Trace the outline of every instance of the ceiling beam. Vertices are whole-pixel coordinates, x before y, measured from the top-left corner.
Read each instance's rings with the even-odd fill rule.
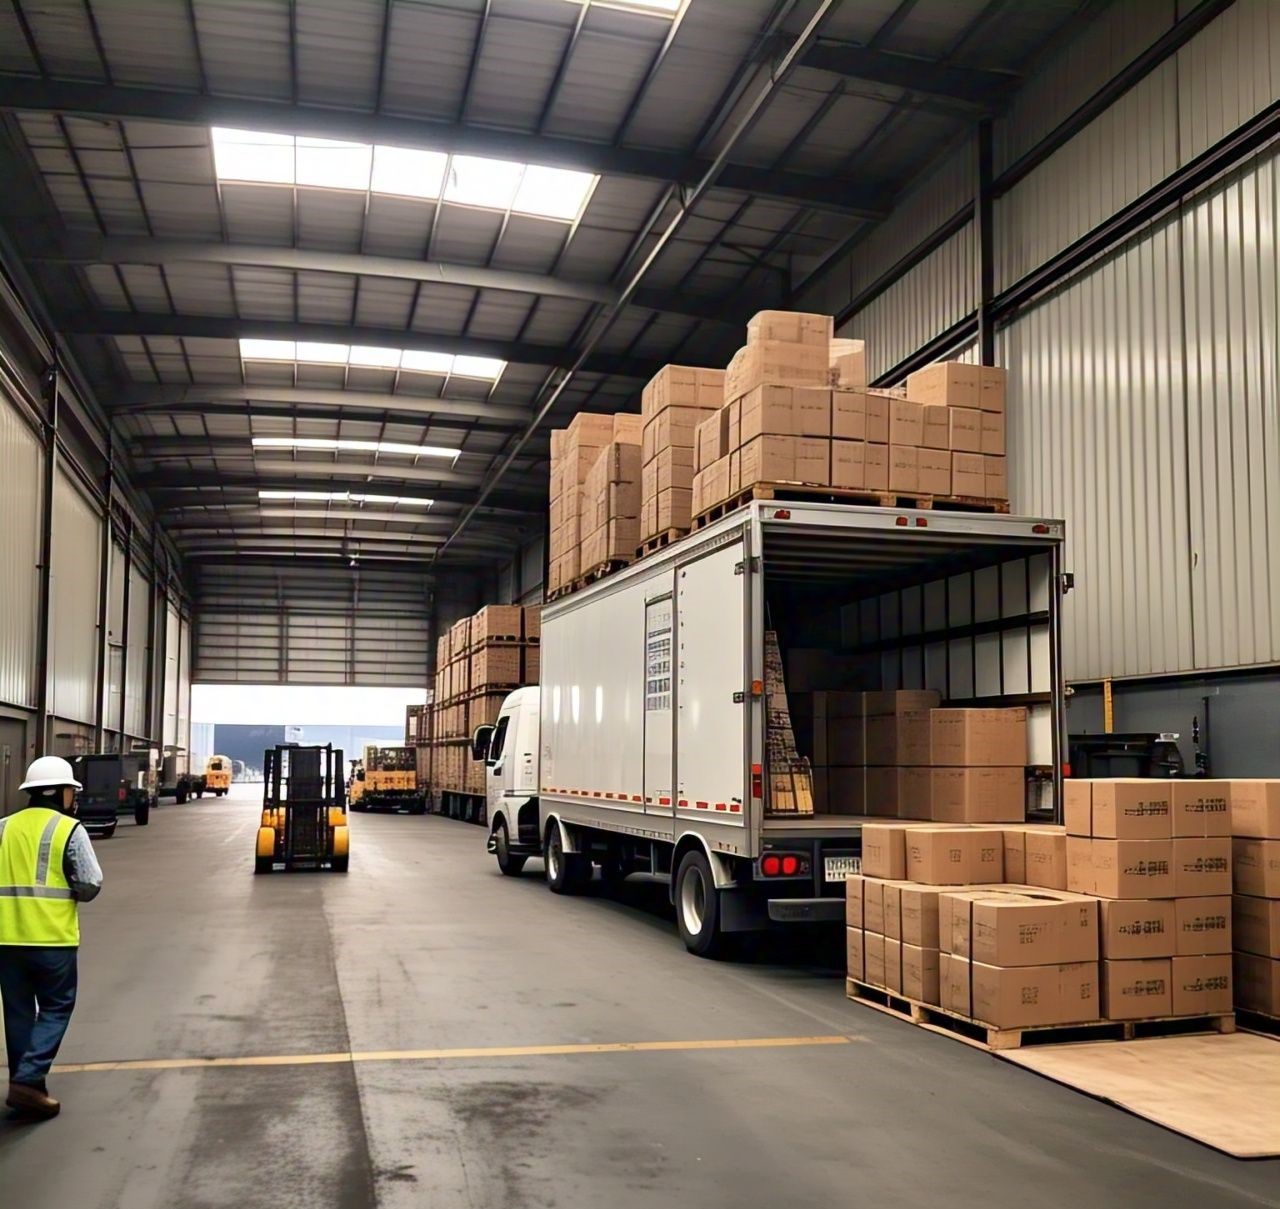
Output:
[[[571,348],[382,327],[214,316],[178,315],[106,310],[71,312],[60,317],[57,324],[64,334],[112,336],[158,336],[236,340],[240,337],[367,345],[498,358],[511,363],[551,367],[567,367],[575,357]],[[660,361],[606,353],[592,356],[582,372],[648,380],[662,367]]]
[[[616,305],[621,291],[611,285],[474,265],[309,248],[125,236],[105,237],[91,233],[73,233],[54,239],[44,230],[21,230],[25,257],[30,261],[82,265],[168,265],[182,263],[256,267],[298,272],[325,272],[519,293],[609,306]],[[721,302],[676,290],[651,289],[637,292],[635,305],[663,312],[729,323],[738,321]]]
[[[362,477],[373,473],[385,478],[410,478],[418,482],[478,487],[482,475],[479,469],[470,472],[453,470],[446,463],[438,467],[431,464],[439,459],[425,459],[416,465],[398,465],[385,461],[362,463],[335,463],[311,461],[310,456],[327,451],[300,450],[301,457],[296,462],[288,456],[292,451],[272,449],[255,452],[247,440],[221,440],[198,436],[174,436],[129,445],[129,454],[140,460],[163,461],[187,459],[199,462],[209,459],[225,459],[228,466],[238,466],[246,470],[270,467],[279,472],[286,466],[310,467],[325,472],[338,468],[347,476]]]
[[[1018,77],[1012,73],[942,63],[935,60],[872,48],[854,43],[822,39],[806,50],[801,60],[803,66],[869,82],[897,87],[916,93],[956,101],[982,109],[992,108],[1007,97],[1018,84]]]
[[[248,414],[333,418],[332,408],[398,414],[422,419],[457,418],[490,427],[504,427],[528,421],[528,409],[478,400],[394,394],[373,391],[276,385],[211,383],[186,385],[138,385],[129,387],[121,399],[108,405],[113,414],[151,413]]]
[[[469,124],[297,104],[286,101],[213,96],[170,89],[132,87],[0,72],[0,109],[56,113],[115,120],[140,120],[209,127],[224,126],[493,157],[604,174],[620,174],[693,185],[703,178],[712,161],[673,152],[506,131]],[[828,207],[867,218],[882,218],[891,208],[892,192],[878,183],[851,179],[835,181],[799,172],[769,173],[762,178],[761,196]],[[741,167],[755,181],[756,170],[727,164],[717,181],[721,188],[752,190],[736,174]]]
[[[426,512],[421,516],[385,511],[361,510],[352,506],[345,511],[329,510],[322,507],[301,507],[294,509],[284,506],[288,501],[262,501],[262,507],[256,503],[222,506],[205,506],[199,511],[194,505],[165,522],[166,529],[199,529],[216,525],[231,526],[243,520],[256,522],[260,518],[273,519],[328,520],[345,523],[355,522],[415,525],[426,531],[446,529],[451,523],[451,517]]]

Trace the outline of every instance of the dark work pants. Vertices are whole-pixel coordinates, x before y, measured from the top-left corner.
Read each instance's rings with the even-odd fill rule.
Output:
[[[10,1081],[30,1085],[39,1085],[52,1066],[70,1021],[77,993],[77,947],[0,946],[0,994],[2,998]]]

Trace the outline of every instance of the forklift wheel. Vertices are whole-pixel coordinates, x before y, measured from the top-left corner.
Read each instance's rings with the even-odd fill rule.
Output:
[[[205,792],[201,789],[196,789],[196,795],[197,799],[202,799]]]
[[[179,805],[185,804],[188,799],[188,794],[185,789],[179,788],[175,795],[175,802]]]
[[[254,871],[255,875],[262,874],[270,874],[273,870],[273,857],[255,857],[255,862]]]
[[[331,871],[335,872],[344,873],[348,872],[349,860],[349,854],[332,858],[330,865]]]

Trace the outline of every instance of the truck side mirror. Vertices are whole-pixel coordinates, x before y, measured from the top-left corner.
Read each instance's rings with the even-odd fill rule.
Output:
[[[496,727],[491,724],[485,724],[476,728],[471,741],[471,756],[473,761],[486,761],[488,757]]]

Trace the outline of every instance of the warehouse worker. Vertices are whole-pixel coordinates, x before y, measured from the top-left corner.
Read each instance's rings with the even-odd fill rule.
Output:
[[[81,788],[68,761],[46,755],[33,761],[20,788],[29,795],[26,806],[0,820],[0,981],[10,1081],[5,1105],[23,1118],[46,1119],[58,1115],[60,1102],[48,1095],[45,1079],[66,1032],[77,996],[78,904],[95,898],[102,885],[102,873],[86,831],[75,819],[75,792]]]

